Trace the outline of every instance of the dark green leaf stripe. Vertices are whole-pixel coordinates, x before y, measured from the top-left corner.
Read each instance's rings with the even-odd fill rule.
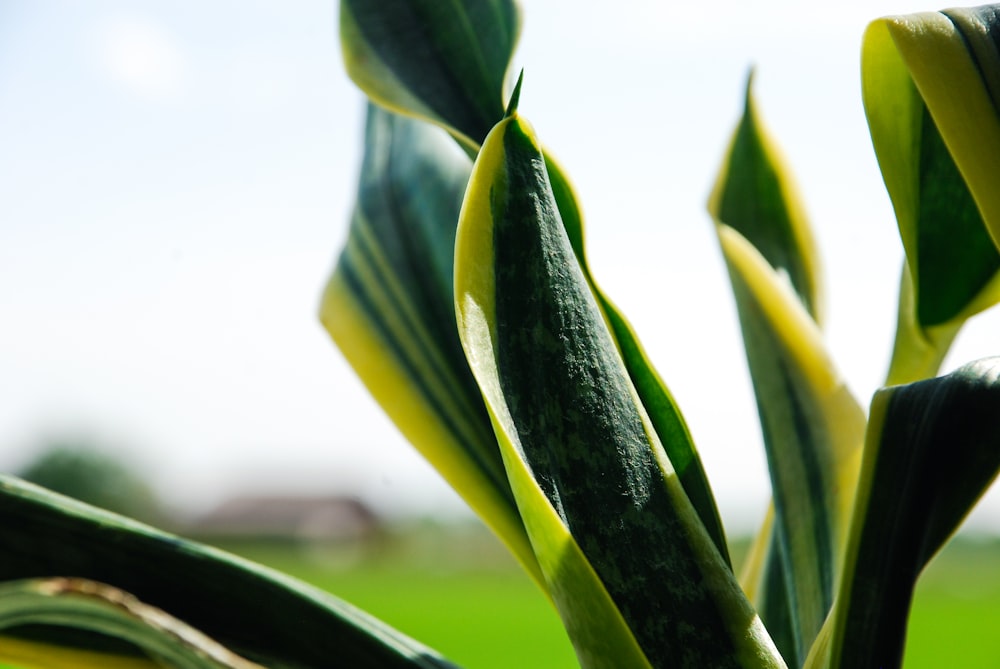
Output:
[[[398,319],[396,305],[388,306],[391,301],[376,282],[367,283],[358,276],[354,259],[363,259],[363,254],[359,252],[341,258],[338,270],[361,310],[368,318],[372,334],[378,336],[387,353],[404,371],[409,381],[427,403],[432,412],[465,448],[466,453],[495,488],[498,494],[509,501],[513,509],[514,503],[491,432],[484,430],[477,411],[482,407],[474,407],[464,401],[471,396],[456,393],[448,371],[427,362],[438,354],[426,339],[420,340],[414,337],[414,330]],[[380,296],[374,299],[370,291]]]
[[[925,565],[951,536],[1000,469],[1000,359],[994,358],[972,363],[947,376],[881,390],[874,397],[862,471],[848,551],[845,576],[837,600],[831,667],[899,667],[902,661],[906,622],[916,580]]]
[[[374,396],[410,440],[502,538],[536,578],[541,579],[520,520],[485,407],[462,350],[455,324],[453,285],[455,229],[472,163],[440,129],[369,105],[366,146],[356,206],[346,244],[324,296],[321,320]]]
[[[455,318],[452,285],[454,236],[462,197],[471,167],[465,156],[442,155],[426,137],[434,130],[370,106],[366,147],[357,207],[338,271],[342,271],[359,304],[412,381],[485,474],[513,507],[513,500],[486,413],[454,327]]]
[[[428,109],[433,120],[442,123],[475,145],[480,144],[490,129],[503,115],[504,80],[519,31],[519,11],[511,0],[345,0],[341,4],[341,24],[348,27],[343,44],[349,73],[373,99],[402,111],[422,115]],[[373,57],[405,90],[394,95],[367,85],[374,78],[362,70],[370,67]],[[415,110],[406,97],[425,108]],[[357,49],[364,49],[364,57],[351,55]],[[384,87],[386,77],[382,76],[375,84]],[[364,44],[358,44],[354,29]]]
[[[273,667],[304,668],[336,665],[377,668],[453,667],[450,663],[387,626],[331,596],[284,575],[227,554],[62,497],[10,477],[0,476],[0,581],[61,576],[83,578],[111,585],[163,610],[248,659]]]
[[[986,229],[970,192],[942,140],[927,109],[923,107],[921,122],[919,164],[919,201],[917,213],[917,243],[914,273],[918,319],[924,327],[939,325],[959,316],[1000,269],[1000,257]]]
[[[721,555],[706,563],[704,549],[711,541],[669,465],[636,397],[610,333],[574,255],[553,199],[542,154],[522,122],[514,117],[500,127],[504,157],[502,172],[492,189],[492,201],[497,371],[514,430],[513,443],[551,504],[596,570],[651,663],[656,667],[681,666],[738,667],[740,651],[727,625],[742,605],[745,625],[751,625],[753,616]]]

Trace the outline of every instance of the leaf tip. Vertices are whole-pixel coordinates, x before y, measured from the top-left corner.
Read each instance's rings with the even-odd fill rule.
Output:
[[[524,72],[523,68],[521,70],[514,88],[504,115],[504,120],[515,115],[517,111]]]

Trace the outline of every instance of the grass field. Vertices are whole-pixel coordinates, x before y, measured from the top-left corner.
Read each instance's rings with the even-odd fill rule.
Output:
[[[292,573],[367,610],[467,669],[558,669],[578,666],[558,617],[530,580],[492,546],[492,539],[472,534],[472,538],[433,532],[414,544],[399,546],[349,567],[331,568],[321,560],[261,546],[239,549],[250,557]],[[950,545],[924,573],[914,604],[904,667],[908,669],[995,669],[1000,665],[1000,541],[959,540]]]
[[[387,536],[365,550],[306,550],[285,544],[229,544],[224,547],[313,583],[368,611],[468,669],[566,669],[578,666],[559,619],[545,598],[496,543],[482,529],[433,527]],[[904,669],[989,669],[1000,666],[1000,540],[978,541],[960,539],[949,546],[924,574],[914,603]]]

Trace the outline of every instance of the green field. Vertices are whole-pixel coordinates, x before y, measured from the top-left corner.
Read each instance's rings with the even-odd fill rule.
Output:
[[[322,557],[309,557],[267,547],[246,547],[240,550],[250,557],[292,573],[367,610],[468,669],[519,668],[555,669],[578,666],[557,616],[533,584],[508,560],[491,549],[490,540],[473,534],[472,538],[433,532],[412,544],[404,543],[347,567],[325,567]],[[1000,667],[1000,541],[960,540],[951,544],[925,572],[916,596],[907,647],[905,669],[989,669]]]
[[[287,544],[228,544],[223,547],[311,582],[362,608],[469,669],[557,669],[577,667],[570,644],[553,609],[537,589],[490,536],[480,529],[431,526],[386,535],[365,548],[337,549],[305,549]],[[925,573],[918,590],[911,621],[905,669],[982,669],[1000,667],[1000,539],[987,541],[959,540],[950,545]]]

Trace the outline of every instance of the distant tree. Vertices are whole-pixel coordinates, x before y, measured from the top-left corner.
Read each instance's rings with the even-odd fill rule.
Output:
[[[18,474],[23,479],[78,500],[146,522],[162,522],[163,516],[159,502],[151,488],[137,472],[120,460],[86,444],[65,442],[58,442],[50,445]]]

